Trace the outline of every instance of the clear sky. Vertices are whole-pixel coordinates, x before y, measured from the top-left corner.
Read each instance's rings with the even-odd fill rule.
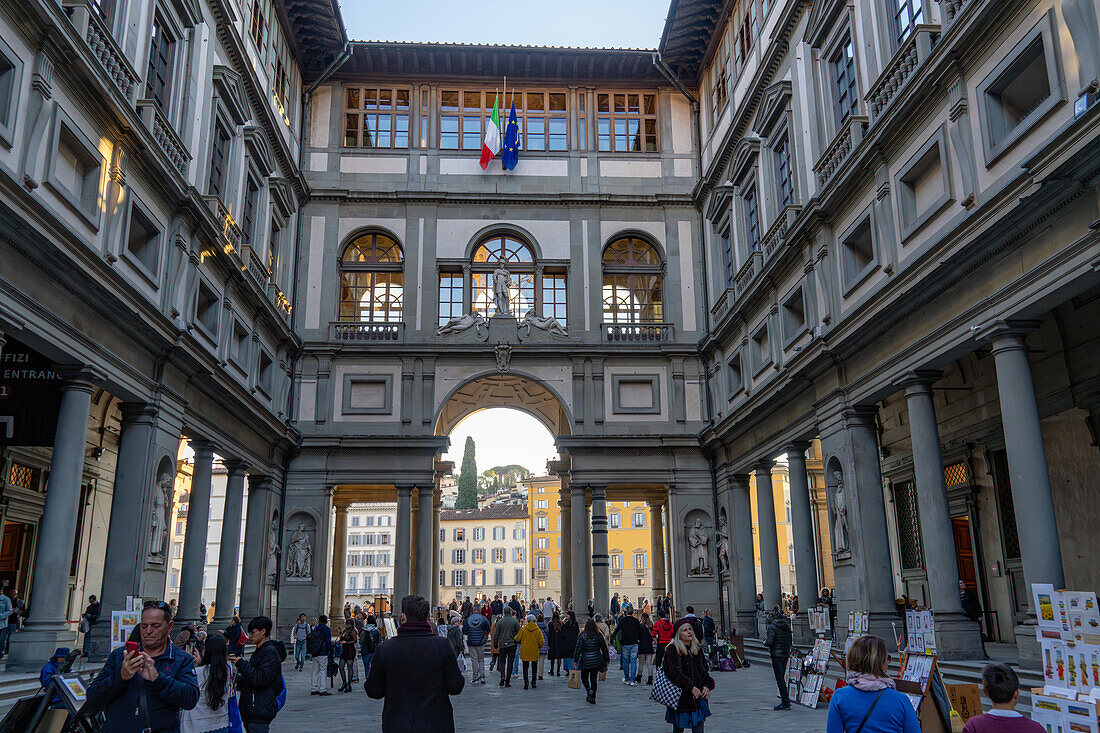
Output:
[[[412,0],[395,6],[361,0],[343,0],[339,5],[350,40],[370,40],[607,47],[656,48],[670,3],[666,0],[557,0],[553,2],[525,0],[510,2],[482,3],[456,2],[452,0]],[[486,10],[496,17],[482,17]]]
[[[542,423],[527,413],[518,410],[503,408],[490,408],[472,414],[460,422],[452,431],[450,452],[443,458],[454,462],[456,475],[460,471],[466,437],[471,434],[475,442],[475,454],[478,474],[496,465],[518,464],[525,467],[536,475],[544,475],[546,461],[557,456],[552,436]]]

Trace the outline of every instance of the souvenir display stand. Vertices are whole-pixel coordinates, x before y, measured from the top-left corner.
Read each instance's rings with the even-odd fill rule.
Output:
[[[1049,733],[1100,733],[1100,613],[1096,593],[1055,589],[1049,584],[1032,584],[1033,608],[1037,609],[1037,639],[1041,648],[1041,663],[1045,686],[1032,689],[1032,720],[1040,724]]]

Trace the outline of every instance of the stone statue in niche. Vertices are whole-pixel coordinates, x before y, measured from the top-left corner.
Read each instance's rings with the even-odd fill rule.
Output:
[[[719,525],[716,531],[717,564],[719,574],[731,572],[729,533],[727,526],[726,516],[722,513],[719,517]]]
[[[495,315],[507,316],[512,315],[510,309],[510,289],[512,282],[509,271],[507,270],[503,259],[499,259],[496,268],[492,274]]]
[[[312,550],[308,535],[303,524],[299,523],[296,530],[292,533],[288,549],[288,556],[286,570],[286,578],[311,579]]]
[[[527,311],[523,319],[519,325],[518,332],[521,339],[530,337],[532,328],[540,330],[556,336],[567,337],[568,334],[566,330],[555,318],[541,317],[535,314],[533,309]]]
[[[470,313],[465,315],[453,318],[437,330],[437,335],[442,336],[460,333],[468,330],[473,327],[478,338],[484,340],[488,339],[488,330],[487,332],[488,319],[479,313]]]
[[[833,470],[833,479],[835,484],[833,505],[834,521],[834,552],[838,555],[849,553],[849,533],[845,492],[842,473],[838,470]]]
[[[277,576],[278,557],[279,553],[278,536],[278,523],[274,518],[271,523],[269,531],[268,554],[268,562],[267,575],[273,579]]]
[[[708,559],[708,547],[709,541],[700,519],[696,519],[694,525],[690,530],[688,534],[689,553],[690,563],[689,576],[702,576],[710,574]]]
[[[152,508],[150,518],[150,547],[148,555],[152,559],[163,560],[165,556],[165,549],[168,536],[168,529],[170,518],[169,514],[171,509],[171,492],[173,484],[173,478],[167,474],[158,478],[154,486]]]

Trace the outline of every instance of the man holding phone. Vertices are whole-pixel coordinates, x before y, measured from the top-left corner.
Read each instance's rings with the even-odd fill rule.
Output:
[[[109,655],[100,673],[88,688],[86,705],[89,710],[103,710],[106,717],[104,729],[116,733],[177,733],[180,729],[180,711],[194,708],[200,696],[192,657],[169,641],[173,625],[171,608],[162,601],[145,602],[140,621],[140,642],[128,641],[125,647],[116,649]]]

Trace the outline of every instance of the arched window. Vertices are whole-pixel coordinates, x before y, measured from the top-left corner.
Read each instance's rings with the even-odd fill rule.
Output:
[[[521,319],[527,311],[535,308],[535,259],[530,247],[522,241],[508,234],[495,234],[483,240],[474,248],[471,263],[473,310],[486,316],[492,316],[495,312],[493,293],[492,274],[499,262],[503,262],[510,274],[512,283],[509,295],[511,315]]]
[[[608,245],[603,254],[603,319],[605,323],[663,323],[662,277],[662,260],[655,247],[643,239],[627,236],[615,240]]]
[[[339,321],[347,322],[400,322],[402,318],[403,271],[401,248],[393,238],[383,233],[371,232],[359,236],[346,247],[340,260]]]

